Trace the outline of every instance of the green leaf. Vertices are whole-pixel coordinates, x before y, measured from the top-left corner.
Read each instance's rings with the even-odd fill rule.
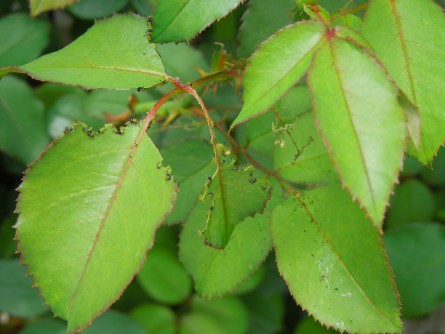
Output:
[[[32,16],[36,16],[46,11],[58,9],[63,8],[79,0],[30,0],[30,8]]]
[[[43,83],[35,88],[34,92],[37,97],[42,101],[47,109],[51,107],[56,103],[58,99],[68,94],[73,94],[84,95],[85,91],[78,87],[68,86],[51,83]]]
[[[201,218],[206,214],[208,207],[202,203],[198,203],[184,227],[179,244],[179,258],[193,277],[197,294],[207,298],[224,295],[231,292],[247,279],[265,259],[271,248],[271,240],[268,225],[268,217],[258,214],[253,217],[247,217],[236,225],[224,249],[215,249],[204,244],[203,239],[197,232],[205,228],[205,220]],[[248,205],[247,201],[242,205]]]
[[[123,8],[127,4],[129,0],[109,0],[105,1],[89,0],[79,0],[79,1],[70,6],[68,9],[71,13],[80,18],[88,20],[110,16]]]
[[[269,108],[296,83],[306,72],[310,64],[311,58],[323,39],[325,28],[320,22],[300,22],[282,29],[262,44],[258,50],[251,59],[250,63],[246,69],[244,79],[244,104],[242,110],[232,124],[232,128],[237,125],[264,112]]]
[[[158,301],[168,304],[179,304],[187,298],[192,293],[192,281],[174,253],[162,248],[156,247],[148,254],[147,259],[137,277],[138,281],[149,296]]]
[[[199,69],[206,71],[208,70],[209,66],[202,53],[198,50],[185,43],[169,43],[169,44],[158,45],[158,51],[160,55],[167,73],[173,77],[179,77],[181,81],[188,82],[194,81],[200,77],[198,70]]]
[[[243,124],[243,127],[238,128],[237,134],[241,133],[241,137],[237,138],[240,144],[247,148],[248,152],[253,159],[269,170],[273,170],[273,164],[272,155],[274,148],[275,139],[272,127],[275,122],[275,117],[272,112],[268,112]]]
[[[282,145],[275,145],[274,154],[274,166],[280,175],[291,182],[317,184],[337,182],[338,178],[330,159],[328,152],[325,147],[321,138],[318,134],[315,125],[314,116],[310,111],[299,116],[291,124],[287,123],[274,130],[275,132],[280,133],[283,140]]]
[[[32,281],[30,277],[26,276],[26,272],[24,267],[20,266],[19,259],[0,259],[0,311],[4,311],[14,316],[29,318],[44,314],[48,311],[48,308],[44,306],[42,298],[38,295],[38,291],[32,288]]]
[[[406,134],[404,113],[397,101],[397,90],[388,79],[385,72],[367,52],[354,44],[341,39],[329,38],[317,53],[308,76],[308,80],[314,96],[314,110],[318,127],[326,144],[343,184],[364,207],[374,224],[380,229],[391,191],[402,165]]]
[[[305,192],[297,198],[292,197],[273,211],[271,220],[272,236],[276,252],[278,268],[288,285],[291,293],[300,305],[322,323],[341,331],[364,333],[401,333],[402,325],[399,316],[399,305],[393,280],[379,233],[371,223],[365,218],[365,214],[343,189],[336,185]]]
[[[166,334],[176,334],[176,317],[174,312],[169,308],[161,305],[148,303],[143,304],[138,306],[130,312],[130,316],[138,322],[144,328],[147,333]]]
[[[90,327],[82,331],[82,334],[101,334],[105,333],[110,334],[120,334],[124,333],[133,334],[146,334],[146,333],[140,324],[125,314],[113,310],[109,310],[104,314],[99,317]]]
[[[245,133],[245,143],[242,138],[237,140],[248,149],[248,153],[258,162],[268,169],[273,170],[273,157],[274,147],[281,144],[284,136],[277,130],[283,123],[286,124],[293,122],[297,115],[311,110],[311,94],[309,90],[306,86],[298,86],[290,89],[274,106],[275,113],[267,112],[253,119],[248,122],[244,123]],[[238,133],[244,129],[240,128],[237,132]]]
[[[86,101],[85,102],[85,109],[90,115],[102,121],[102,124],[106,123],[107,117],[111,115],[116,116],[121,116],[126,114],[128,119],[132,116],[129,109],[129,103],[131,96],[132,96],[139,100],[146,99],[146,100],[150,99],[150,95],[146,91],[140,92],[132,91],[134,90],[120,91],[97,90],[89,93]]]
[[[249,310],[249,329],[248,334],[269,334],[280,333],[283,327],[282,323],[283,321],[285,308],[283,299],[281,295],[278,294],[274,295],[250,295],[244,300]]]
[[[118,15],[98,22],[84,34],[72,43],[59,51],[43,56],[25,65],[18,67],[12,67],[0,69],[0,76],[12,72],[25,73],[38,80],[54,82],[71,85],[76,85],[89,89],[97,88],[110,89],[125,89],[143,87],[148,88],[162,83],[167,79],[164,69],[154,44],[148,43],[145,34],[147,27],[144,18],[133,15]]]
[[[264,278],[266,270],[265,270],[264,266],[260,265],[253,273],[250,277],[249,277],[240,285],[233,291],[233,295],[245,295],[250,293],[258,288]],[[271,241],[270,236],[270,232],[269,234],[269,238]]]
[[[49,142],[44,117],[44,111],[42,105],[35,97],[30,87],[24,82],[14,77],[8,77],[0,80],[0,149],[15,158],[27,164],[36,158]]]
[[[246,309],[240,300],[234,297],[227,297],[219,299],[207,300],[196,297],[192,299],[190,313],[183,316],[180,322],[180,334],[200,334],[204,333],[221,334],[243,334],[247,331],[248,322]]]
[[[230,158],[223,153],[219,158],[222,163],[218,167],[214,175],[209,178],[208,183],[208,188],[202,196],[202,198],[208,206],[208,210],[205,228],[201,232],[204,237],[203,242],[208,245],[217,249],[222,249],[228,244],[235,226],[240,223],[247,217],[252,216],[264,209],[269,195],[268,187],[264,181],[258,181],[251,167],[241,169],[234,165]]]
[[[405,181],[395,188],[394,196],[391,199],[391,204],[389,208],[386,220],[386,227],[391,228],[403,224],[415,222],[427,222],[432,220],[435,212],[434,197],[430,189],[421,182],[415,179]]]
[[[412,177],[417,175],[421,173],[426,167],[421,164],[417,159],[406,154],[405,156],[403,169],[401,175],[403,177]]]
[[[445,19],[442,9],[431,0],[401,0],[397,1],[373,0],[369,5],[363,28],[363,33],[370,43],[379,58],[386,67],[398,86],[418,108],[422,121],[421,129],[422,134],[421,145],[419,151],[409,150],[411,154],[424,164],[429,164],[439,148],[445,142],[445,131],[442,125],[445,121],[443,110],[445,103],[444,86],[445,68],[443,61],[445,57]]]
[[[329,330],[325,327],[324,327],[320,324],[314,321],[311,317],[307,317],[300,321],[294,332],[294,334],[333,334],[337,333],[337,332],[333,330]]]
[[[285,305],[286,287],[278,272],[274,257],[269,257],[264,266],[266,273],[264,278],[259,287],[250,294],[243,296],[242,300],[248,309],[249,325],[248,334],[270,334],[281,333],[283,329],[283,324],[285,309]]]
[[[445,242],[445,228],[443,225],[430,223],[423,223],[401,226],[397,229],[387,232],[384,238],[390,261],[394,271],[396,282],[400,292],[402,303],[402,314],[406,317],[419,317],[427,314],[431,312],[441,305],[445,300],[445,288],[443,283],[445,280],[445,260],[444,256]]]
[[[54,319],[44,319],[36,322],[32,322],[26,325],[24,329],[19,334],[66,334],[66,325],[61,321]]]
[[[80,93],[70,93],[60,97],[48,111],[47,115],[48,127],[48,132],[52,138],[56,138],[63,134],[66,128],[69,127],[76,121],[82,122],[88,124],[92,129],[96,130],[102,127],[106,121],[100,120],[90,115],[85,106],[88,99],[88,95],[84,90]]]
[[[445,148],[441,148],[432,163],[431,169],[424,168],[421,175],[424,180],[429,184],[435,186],[445,186]]]
[[[252,0],[248,2],[248,8],[245,12],[242,19],[243,21],[239,31],[239,41],[238,56],[243,57],[247,57],[252,54],[260,43],[279,29],[293,22],[292,21],[289,14],[295,6],[295,1],[289,0]]]
[[[405,113],[407,133],[408,137],[407,144],[409,152],[418,151],[421,149],[421,117],[419,112],[416,106],[415,107],[403,93],[399,98],[399,102],[403,109]]]
[[[228,0],[224,1],[214,0],[186,0],[170,1],[162,0],[157,3],[153,13],[153,32],[151,36],[152,40],[157,43],[177,42],[190,40],[216,20],[222,18],[239,5],[242,0]]]
[[[154,145],[138,124],[121,129],[125,134],[116,134],[114,128],[109,125],[99,133],[89,134],[87,126],[80,124],[53,144],[28,170],[20,187],[20,196],[17,209],[20,215],[17,224],[17,236],[23,259],[47,303],[51,306],[55,315],[68,320],[68,332],[72,333],[87,326],[96,316],[108,308],[119,296],[132,279],[144,260],[146,252],[151,246],[155,231],[171,208],[175,192],[174,183],[166,178],[166,169],[160,166],[162,158]]]
[[[149,16],[152,12],[153,7],[156,0],[131,0],[131,3],[138,13],[143,16]]]
[[[199,334],[203,333],[222,334],[232,334],[226,331],[219,325],[215,319],[205,314],[197,313],[186,314],[186,315],[182,317],[179,326],[179,334]]]
[[[98,90],[87,93],[82,90],[80,91],[68,91],[56,100],[48,112],[48,131],[51,136],[55,138],[61,135],[66,127],[70,127],[73,122],[78,121],[88,124],[94,129],[97,130],[110,122],[109,116],[124,116],[123,122],[132,116],[129,107],[130,96],[134,96],[137,100],[150,98],[147,92],[133,92],[133,90],[119,91]],[[61,86],[73,89],[81,89],[77,87]]]
[[[211,160],[213,152],[210,145],[202,140],[194,139],[189,139],[166,147],[165,149],[161,150],[163,156],[166,164],[171,166],[175,181],[179,184],[179,190],[175,207],[170,215],[167,217],[166,222],[170,224],[175,223],[182,223],[186,221],[188,216],[198,199],[199,194],[201,193],[208,176],[212,175],[214,171],[214,165]]]
[[[355,15],[351,14],[346,14],[340,13],[339,15],[332,18],[332,20],[331,24],[334,26],[343,25],[351,28],[357,31],[359,31],[361,27],[362,23],[362,19],[359,17]]]
[[[11,216],[2,221],[0,225],[0,257],[4,258],[8,258],[13,257],[16,251],[17,247],[16,241],[14,239],[15,231],[13,227],[16,221],[16,217],[12,214]]]
[[[329,0],[317,0],[316,2],[321,6],[330,12],[333,13],[333,12],[342,10],[343,8],[346,9],[349,7],[354,7],[357,5],[367,2],[367,0],[355,0],[351,2],[350,0],[339,0],[335,1]]]
[[[38,57],[49,42],[49,33],[50,27],[48,23],[44,21],[31,19],[28,15],[18,14],[12,14],[0,20],[0,67],[24,64]]]

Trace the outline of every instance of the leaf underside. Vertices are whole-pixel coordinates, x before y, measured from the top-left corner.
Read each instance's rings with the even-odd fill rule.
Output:
[[[124,134],[116,134],[114,128],[109,125],[100,133],[90,136],[86,127],[80,123],[73,130],[54,142],[29,168],[19,189],[20,193],[17,209],[19,216],[16,226],[20,252],[44,298],[56,315],[68,320],[68,332],[73,332],[85,327],[99,314],[105,310],[117,299],[136,273],[144,260],[147,249],[151,247],[156,229],[170,210],[175,196],[175,187],[173,181],[167,181],[165,168],[158,168],[162,159],[158,151],[139,125],[132,125],[122,130]]]

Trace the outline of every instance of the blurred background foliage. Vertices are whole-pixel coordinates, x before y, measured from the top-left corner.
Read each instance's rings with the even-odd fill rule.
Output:
[[[169,88],[159,87],[146,91],[85,91],[79,88],[38,82],[23,76],[10,75],[0,81],[0,333],[47,334],[65,333],[65,324],[51,315],[16,256],[14,236],[16,189],[26,168],[50,142],[77,120],[87,123],[96,130],[109,121],[117,123],[145,113]],[[178,206],[158,233],[155,245],[141,271],[116,304],[83,333],[97,333],[218,334],[329,333],[295,305],[277,271],[273,256],[269,257],[253,276],[229,296],[212,300],[202,299],[195,295],[192,280],[178,259],[177,248],[180,226],[173,224],[183,222],[193,204],[189,197],[178,199]],[[386,218],[384,239],[401,297],[404,319],[424,317],[437,309],[445,300],[445,149],[441,149],[431,168],[424,167],[410,157],[406,158],[400,182],[395,189]],[[191,44],[162,45],[158,48],[168,73],[185,81],[192,81],[216,67],[223,57],[225,61],[249,57],[260,42],[278,29],[295,19],[295,0],[250,0],[195,38]],[[98,19],[110,16],[117,12],[135,12],[143,16],[151,15],[153,0],[81,0],[64,10],[52,11],[33,18],[29,15],[28,0],[0,0],[0,67],[21,65],[39,56],[62,48],[87,30]],[[186,96],[167,102],[149,132],[173,170],[176,181],[188,178],[187,193],[199,193],[202,187],[199,181],[208,174],[210,149],[200,139],[209,137],[203,119],[196,116],[190,98]],[[271,114],[266,114],[238,128],[237,140],[251,155],[265,166],[271,167],[277,138],[271,127]],[[200,92],[216,120],[223,126],[234,117],[241,104],[240,91],[233,85],[216,84]],[[310,100],[303,86],[279,102],[281,110],[297,107],[303,112],[311,109]],[[331,12],[341,9],[348,1],[318,1]],[[176,149],[170,152],[171,144],[180,145],[184,154],[178,157]],[[188,172],[184,176],[175,171],[175,165]],[[351,1],[356,5],[367,1]],[[188,152],[197,155],[191,160]],[[292,103],[296,95],[299,102]]]

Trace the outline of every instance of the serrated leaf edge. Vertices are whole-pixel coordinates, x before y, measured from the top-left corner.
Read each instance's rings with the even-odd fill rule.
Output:
[[[390,332],[392,333],[384,332],[353,332],[343,328],[339,328],[326,324],[314,316],[305,306],[300,304],[294,294],[291,290],[287,281],[281,271],[278,262],[277,256],[275,256],[275,262],[277,266],[279,274],[285,283],[288,288],[288,290],[295,302],[310,316],[317,322],[327,329],[333,329],[339,331],[343,334],[345,332],[351,334],[400,334],[403,332]],[[390,266],[389,259],[384,246],[384,242],[382,237],[380,234],[376,234],[381,244],[384,255],[387,268],[389,270],[394,291],[399,304],[398,314],[399,320],[401,316],[401,302],[400,295],[398,291],[396,286],[395,279],[392,267]],[[315,222],[314,218],[312,214],[304,202],[300,197],[300,195],[296,196],[293,196],[301,205],[304,209],[311,220],[311,221]],[[272,226],[272,213],[269,218],[269,224],[271,227],[270,229],[272,237],[273,248],[276,254],[276,245],[273,231]],[[322,233],[323,237],[329,246],[331,245],[325,237],[325,233]],[[319,224],[316,224],[318,230],[320,230]],[[401,323],[402,327],[403,325],[402,321]],[[389,319],[387,320],[392,323]],[[330,246],[331,250],[333,248]]]
[[[177,196],[177,187],[175,184],[176,190],[172,199],[172,204],[169,211],[166,212],[157,225],[151,242],[144,251],[144,257],[136,270],[128,282],[121,291],[121,293],[100,311],[88,322],[82,326],[75,329],[69,333],[78,333],[89,326],[101,315],[109,309],[111,305],[115,303],[119,299],[141,269],[146,259],[147,253],[153,246],[155,241],[156,231],[162,224],[165,219],[172,210],[174,206]],[[49,306],[54,316],[61,317],[52,309],[51,305],[47,304],[45,297],[38,283],[35,275],[30,272],[29,267],[29,263],[26,262],[25,256],[22,252],[22,245],[16,225],[15,227],[16,231],[14,239],[17,241],[17,249],[16,253],[20,253],[20,263],[26,267],[26,274],[32,278],[33,283],[33,287],[38,288],[39,294],[44,299],[44,304]],[[59,136],[48,145],[30,165],[29,165],[22,178],[22,182],[24,182],[27,175],[35,163],[39,161],[47,151],[53,147],[63,136]],[[145,134],[142,130],[136,141],[127,163],[124,168],[123,175],[126,175],[126,172],[135,153],[139,143]],[[96,236],[92,249],[93,250],[103,226],[103,218],[99,230]],[[82,126],[85,130],[88,126],[78,121],[74,126]],[[19,195],[16,201],[18,203],[21,197],[20,187],[16,189],[19,191]],[[114,127],[112,124],[105,125],[105,129]],[[88,258],[85,269],[90,258],[91,250],[88,255]],[[20,214],[17,206],[15,213]],[[112,197],[115,198],[116,192],[114,192]],[[108,214],[109,208],[112,203],[111,202],[107,209]],[[122,176],[118,182],[121,182]],[[69,319],[67,319],[68,323],[69,325]],[[114,199],[110,200],[114,202]],[[82,279],[81,277],[79,284]]]

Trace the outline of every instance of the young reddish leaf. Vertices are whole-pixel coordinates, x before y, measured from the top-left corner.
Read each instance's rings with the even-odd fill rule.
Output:
[[[27,64],[17,67],[7,67],[0,70],[0,76],[13,72],[25,73],[38,80],[81,86],[88,89],[98,88],[109,89],[126,89],[142,87],[148,88],[163,83],[167,78],[160,58],[154,44],[148,43],[146,35],[147,25],[143,17],[132,15],[118,15],[111,18],[97,22],[92,28],[69,45],[62,49],[53,53],[45,55]]]
[[[242,0],[227,0],[223,1],[217,0],[182,0],[170,1],[162,0],[157,2],[153,15],[153,32],[151,36],[154,42],[159,43],[177,42],[190,40],[212,23],[217,20],[225,16],[242,2]]]
[[[366,217],[364,213],[338,185],[304,192],[299,198],[292,197],[273,211],[271,219],[272,237],[276,253],[278,267],[296,301],[319,321],[327,326],[343,332],[358,333],[401,333],[402,325],[399,315],[399,304],[396,290],[384,249],[379,233]]]
[[[391,191],[401,168],[406,135],[404,113],[397,100],[397,91],[387,77],[384,71],[368,53],[356,45],[342,39],[329,37],[317,53],[309,73],[308,81],[314,95],[314,109],[318,127],[344,185],[363,206],[376,226],[380,228]]]
[[[253,56],[246,70],[244,78],[244,104],[242,109],[237,117],[232,124],[232,128],[237,125],[259,115],[264,112],[269,108],[297,82],[305,73],[309,65],[314,52],[318,47],[323,39],[325,30],[325,26],[318,22],[301,22],[290,26],[279,31],[260,46],[258,50]]]
[[[170,210],[175,196],[175,185],[161,164],[162,158],[154,145],[140,126],[134,125],[121,129],[124,133],[116,133],[113,127],[109,125],[100,133],[94,134],[84,126],[78,124],[73,130],[54,142],[28,170],[19,189],[17,236],[23,259],[47,303],[56,315],[68,320],[68,332],[72,333],[85,327],[116,300],[141,266],[147,249],[151,247],[156,229]]]
[[[441,8],[431,0],[399,0],[395,1],[379,0],[374,0],[370,2],[363,26],[363,33],[370,43],[379,58],[386,67],[398,86],[418,108],[421,118],[421,144],[419,148],[410,147],[410,154],[414,155],[422,164],[429,164],[439,148],[445,142],[445,129],[443,125],[445,121],[444,107],[445,103],[445,62],[445,17]]]

